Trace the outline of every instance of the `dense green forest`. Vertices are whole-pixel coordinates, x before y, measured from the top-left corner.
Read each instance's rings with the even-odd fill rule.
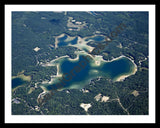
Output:
[[[12,76],[16,76],[20,72],[24,71],[24,75],[31,76],[31,80],[29,84],[25,84],[12,92],[12,98],[17,100],[21,103],[15,103],[12,100],[12,115],[38,115],[42,114],[55,115],[83,115],[87,114],[94,115],[125,115],[129,113],[131,115],[144,115],[148,114],[148,48],[148,12],[96,12],[97,15],[92,15],[86,12],[64,12],[60,13],[54,12],[12,12]],[[53,92],[52,98],[41,105],[37,103],[37,98],[43,91],[39,86],[35,88],[35,83],[39,83],[46,80],[50,81],[52,75],[56,75],[58,69],[54,66],[48,67],[41,66],[40,63],[48,62],[61,56],[67,55],[74,59],[77,56],[73,53],[80,49],[70,46],[64,46],[55,48],[55,37],[63,33],[72,36],[79,36],[81,37],[92,36],[97,33],[107,36],[121,23],[125,23],[126,27],[117,37],[113,38],[112,42],[105,46],[99,54],[106,60],[124,55],[132,59],[138,67],[138,70],[135,75],[130,76],[121,82],[114,82],[105,78],[98,79],[94,79],[84,88],[90,92],[85,93],[81,90],[72,89]],[[77,21],[86,23],[86,26],[78,31],[72,31],[68,29],[67,22],[70,16]],[[111,98],[106,102],[95,101],[94,97],[100,93]],[[92,107],[89,108],[87,113],[80,105],[80,103],[91,103]],[[93,41],[88,43],[91,46],[96,47],[98,43]],[[34,47],[40,47],[39,51],[34,51]],[[134,90],[138,91],[138,95],[133,95]],[[106,43],[105,41],[100,43]]]

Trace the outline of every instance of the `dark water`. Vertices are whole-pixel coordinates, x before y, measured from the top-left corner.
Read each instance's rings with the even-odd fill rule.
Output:
[[[70,42],[72,45],[77,44],[78,37],[77,37],[71,41]]]
[[[60,74],[63,74],[63,77],[59,78],[56,83],[54,83],[48,86],[47,89],[49,90],[53,89],[66,88],[77,88],[79,89],[85,87],[85,85],[89,84],[90,80],[96,78],[101,77],[105,77],[109,79],[113,80],[120,76],[120,75],[129,74],[133,71],[134,65],[128,58],[124,57],[121,58],[117,60],[115,60],[111,62],[107,62],[103,61],[100,66],[96,66],[92,63],[94,63],[94,60],[90,59],[86,59],[86,56],[84,55],[80,55],[79,58],[80,59],[76,61],[72,61],[67,58],[64,58],[60,65]]]
[[[98,35],[100,36],[90,37],[92,38],[87,38],[86,41],[90,40],[91,39],[95,41],[104,41],[105,37],[103,36],[102,36]]]
[[[51,90],[57,89],[72,88],[79,89],[85,87],[85,85],[89,84],[92,79],[100,77],[104,77],[110,79],[114,81],[116,78],[122,75],[126,75],[131,73],[133,71],[134,67],[134,65],[128,58],[124,57],[121,58],[110,62],[103,61],[102,60],[100,65],[96,65],[94,60],[90,57],[91,58],[86,58],[87,54],[85,55],[81,55],[83,54],[79,55],[79,60],[71,60],[67,57],[63,58],[61,61],[57,62],[55,62],[59,64],[59,74],[63,75],[61,76],[63,77],[56,77],[53,82],[52,84],[46,83],[48,84],[42,84],[46,89]],[[58,39],[58,46],[66,46],[69,44],[73,44],[71,45],[77,44],[78,37],[70,41],[64,41],[67,39],[67,35],[64,35],[64,36]],[[101,35],[95,35],[97,36],[89,37],[84,41],[89,41],[90,39],[97,42],[98,43],[100,43],[104,41],[105,37]],[[87,52],[88,52],[88,49],[84,47],[83,50]]]
[[[67,39],[67,35],[65,35],[65,36],[58,39],[58,43],[59,41],[58,46],[67,46],[69,44],[63,40]]]
[[[113,62],[105,63],[101,68],[101,72],[102,70],[103,74],[107,74],[108,73],[111,79],[113,79],[123,74],[127,74],[131,72],[132,72],[134,65],[128,58],[122,57],[124,58],[122,58],[118,60],[112,61]]]
[[[25,81],[20,78],[16,78],[12,79],[12,89],[18,86],[26,83],[26,81]]]
[[[77,37],[74,39],[70,41],[66,41],[68,42],[64,41],[67,39],[67,35],[65,35],[65,36],[58,39],[59,43],[58,42],[58,46],[67,46],[69,44],[73,44],[71,45],[77,44],[78,37]]]

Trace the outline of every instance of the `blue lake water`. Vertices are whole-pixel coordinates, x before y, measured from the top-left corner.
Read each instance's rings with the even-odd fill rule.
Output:
[[[58,38],[58,46],[67,46],[68,44],[72,44],[73,45],[77,44],[78,38],[79,37],[75,37],[75,39],[68,41],[66,41],[67,37],[67,35],[62,36],[64,37]],[[99,35],[97,35],[93,37],[89,37],[84,40],[87,41],[92,40],[98,42],[96,43],[101,42],[105,40],[105,36]]]
[[[86,41],[87,41],[91,39],[95,41],[104,41],[106,39],[104,38],[106,37],[102,36],[98,35],[100,36],[96,35],[98,36],[87,38]]]
[[[44,87],[48,90],[53,90],[69,88],[79,89],[83,88],[90,83],[91,80],[95,78],[104,77],[111,80],[115,81],[119,76],[131,74],[134,70],[135,66],[133,62],[129,59],[126,57],[122,57],[118,59],[111,61],[108,62],[104,60],[99,58],[101,60],[96,60],[95,55],[94,57],[87,53],[88,49],[84,47],[82,51],[86,51],[86,53],[77,54],[77,58],[78,56],[80,58],[76,60],[71,59],[67,56],[55,61],[51,62],[52,63],[58,64],[59,70],[58,74],[60,74],[63,76],[55,77],[52,83],[42,83],[39,85]],[[59,41],[58,46],[68,46],[66,45],[71,44],[73,45],[77,43],[78,39],[78,37],[77,37],[72,40],[65,41],[68,37],[65,35],[57,40]],[[26,81],[24,81],[20,78],[15,78],[13,79],[12,80],[12,88],[14,88],[18,86],[26,83]],[[97,43],[101,42],[103,41],[105,37],[100,35],[90,37],[84,40],[86,41],[90,40],[97,41]],[[101,64],[97,64],[97,61],[101,62],[99,63]],[[98,56],[101,57],[103,56]]]
[[[18,86],[26,83],[26,81],[25,81],[20,78],[16,78],[12,79],[12,89]]]
[[[100,62],[101,63],[100,65],[96,65],[94,57],[89,57],[89,60],[88,57],[90,55],[84,54],[78,54],[80,55],[76,55],[80,58],[76,60],[73,60],[68,57],[64,57],[61,61],[55,62],[53,63],[59,64],[59,70],[58,74],[60,74],[63,76],[55,77],[52,83],[48,83],[42,84],[40,85],[44,87],[48,90],[52,90],[68,88],[80,89],[83,88],[90,83],[90,80],[100,77],[104,77],[108,79],[110,79],[114,81],[120,76],[123,75],[127,75],[132,73],[135,67],[134,63],[129,59],[126,57],[122,57],[113,61],[108,62],[102,59]],[[78,40],[78,37],[76,37],[72,40],[69,40],[67,41],[68,36],[66,35],[62,36],[64,37],[58,38],[58,46],[66,46],[69,44],[73,44],[71,45],[77,44]],[[96,35],[94,36],[88,37],[84,40],[86,41],[93,40],[91,41],[96,41],[96,43],[101,43],[105,40],[105,36],[101,35]],[[87,51],[85,52],[88,53],[88,51],[87,47],[83,47],[83,51]],[[86,58],[87,55],[87,60]]]
[[[59,43],[58,42],[58,46],[67,46],[68,44],[68,42],[65,42],[65,39],[67,39],[67,35],[64,36],[58,39]]]
[[[78,37],[77,37],[71,41],[70,42],[72,45],[77,44]]]
[[[74,39],[70,41],[64,41],[67,39],[67,35],[65,35],[65,36],[58,39],[58,43],[59,41],[58,46],[67,46],[69,43],[73,45],[76,44],[77,44],[78,37],[77,37]]]
[[[100,77],[104,77],[108,79],[114,80],[121,75],[124,75],[129,74],[132,72],[133,72],[135,66],[128,58],[124,57],[118,59],[110,62],[102,61],[101,60],[101,64],[99,66],[95,65],[95,61],[92,59],[90,58],[88,59],[87,60],[85,55],[79,55],[79,60],[73,61],[67,58],[64,58],[63,61],[61,61],[59,70],[60,69],[59,73],[64,75],[60,78],[57,78],[56,82],[49,84],[46,86],[48,90],[51,90],[63,88],[72,88],[79,89],[83,88],[88,84],[89,84],[92,79]]]

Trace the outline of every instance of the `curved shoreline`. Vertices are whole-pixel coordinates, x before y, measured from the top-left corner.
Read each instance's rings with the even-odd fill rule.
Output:
[[[31,76],[27,76],[23,74],[20,74],[16,76],[12,76],[12,79],[19,78],[23,79],[22,80],[30,82],[31,80]]]
[[[92,62],[91,61],[91,65],[94,67],[97,66],[95,67],[99,66],[98,67],[100,66],[102,62],[109,63],[120,59],[124,57],[130,60],[134,66],[133,69],[130,69],[133,71],[127,74],[123,74],[119,76],[112,81],[117,82],[122,81],[126,78],[130,76],[135,74],[137,71],[137,66],[132,59],[123,55],[120,56],[112,59],[110,60],[105,60],[104,61],[103,56],[99,55],[94,56],[94,57],[90,54],[86,52],[82,51],[79,51],[74,54],[77,54],[77,57],[73,59],[69,58],[69,56],[65,55],[67,56],[60,57],[53,60],[46,64],[43,65],[48,66],[57,66],[57,73],[53,78],[52,76],[51,80],[46,83],[46,84],[50,85],[55,83],[60,77],[61,80],[62,74],[60,70],[60,66],[61,64],[59,63],[55,64],[57,63],[53,63],[60,60],[64,58],[65,59],[66,57],[68,61],[69,60],[71,62],[78,61],[80,56],[80,55],[89,56]],[[46,87],[42,88],[46,93],[47,89],[43,89]],[[42,81],[41,85],[43,83]]]
[[[113,58],[110,60],[104,60],[102,55],[94,55],[90,54],[94,48],[94,47],[87,45],[88,42],[92,41],[94,37],[99,36],[105,36],[103,35],[96,35],[96,34],[92,36],[87,37],[83,37],[83,38],[79,36],[70,36],[64,33],[62,33],[62,34],[58,36],[54,36],[55,38],[55,48],[59,47],[58,46],[58,42],[59,44],[60,42],[58,39],[62,37],[67,36],[67,38],[63,41],[67,42],[71,41],[76,38],[78,38],[77,41],[77,43],[73,45],[69,43],[68,42],[68,46],[71,46],[76,47],[83,51],[75,51],[75,53],[77,56],[77,57],[73,59],[68,56],[69,55],[62,56],[50,61],[45,64],[42,64],[42,66],[56,66],[57,68],[57,74],[53,77],[51,77],[51,80],[46,83],[49,85],[50,85],[57,81],[57,79],[61,79],[62,75],[63,75],[60,70],[61,62],[66,59],[71,62],[75,62],[79,61],[80,55],[84,55],[86,59],[90,59],[89,60],[88,62],[92,62],[89,64],[93,67],[97,67],[101,66],[101,64],[105,63],[109,63],[115,61],[116,61],[124,57],[130,60],[134,66],[131,72],[124,74],[126,73],[120,74],[117,78],[113,78],[116,80],[112,80],[115,82],[122,81],[126,78],[130,76],[135,74],[137,71],[137,66],[131,58],[127,57],[124,55],[118,56],[120,57]]]
[[[137,65],[133,62],[135,61],[130,58],[125,56],[127,58],[133,63],[134,67],[133,72],[129,74],[124,75],[126,74],[120,76],[117,78],[116,78],[115,82],[118,82],[123,81],[128,77],[132,75],[135,75],[138,69],[137,70]]]
[[[85,37],[75,36],[71,36],[65,33],[63,33],[58,36],[53,36],[55,39],[55,48],[59,47],[58,46],[58,43],[60,43],[58,39],[64,37],[66,34],[67,38],[63,41],[66,42],[68,42],[68,46],[76,47],[77,48],[83,50],[85,49],[89,51],[89,52],[93,52],[91,51],[95,48],[86,44],[89,42],[94,40],[91,38],[93,38],[97,36],[104,36],[105,38],[105,36],[101,34],[102,35],[97,35],[97,34],[90,36]],[[75,39],[75,38],[79,38],[77,39],[77,43],[75,44],[74,45],[69,43],[71,41]],[[85,40],[88,39],[87,41]]]

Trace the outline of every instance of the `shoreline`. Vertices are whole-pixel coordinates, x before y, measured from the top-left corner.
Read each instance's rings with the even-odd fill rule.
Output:
[[[55,39],[55,48],[59,47],[58,46],[58,42],[59,43],[58,39],[65,36],[65,34],[63,33],[58,36],[53,36]]]
[[[23,74],[20,74],[16,76],[12,76],[12,79],[19,78],[23,79],[22,80],[30,82],[31,80],[31,76],[27,76]]]
[[[69,43],[68,46],[72,46],[82,50],[86,49],[90,52],[93,52],[91,51],[95,48],[86,44],[91,41],[93,40],[91,39],[89,39],[87,42],[86,39],[88,38],[94,38],[94,37],[99,35],[95,35],[97,34],[91,36],[85,37],[75,36],[71,36],[65,33],[60,34],[62,35],[57,36],[53,36],[55,39],[55,48],[58,48],[58,43],[59,43],[58,39],[65,36],[66,34],[67,37],[68,38],[63,41],[68,42],[74,40],[75,38],[79,38],[77,39],[77,43],[73,45]],[[101,35],[99,36],[104,36],[105,35]]]
[[[114,81],[117,82],[124,81],[125,79],[126,78],[130,76],[131,75],[123,75],[119,77]]]
[[[65,42],[68,42],[76,38],[77,38],[77,43],[73,45],[69,43],[68,46],[71,46],[76,47],[83,51],[75,51],[75,53],[77,56],[77,57],[73,59],[71,58],[67,55],[59,57],[46,63],[42,64],[42,66],[56,66],[57,68],[57,74],[53,77],[55,78],[51,78],[51,80],[46,83],[49,84],[53,84],[58,78],[62,77],[62,72],[61,74],[60,69],[61,61],[66,58],[68,60],[72,62],[80,60],[79,59],[80,55],[89,56],[91,59],[91,65],[94,66],[99,66],[103,63],[107,63],[115,61],[120,59],[124,57],[128,59],[133,63],[134,67],[132,72],[128,74],[123,74],[117,77],[115,81],[122,81],[126,78],[130,76],[135,74],[137,71],[137,66],[131,58],[124,56],[126,55],[121,55],[115,58],[111,57],[113,58],[110,60],[109,59],[107,60],[103,59],[103,56],[101,55],[94,55],[94,56],[91,54],[92,50],[96,47],[93,47],[86,44],[94,39],[91,39],[97,36],[96,34],[91,36],[86,37],[74,36],[69,36],[68,34],[62,33],[62,34],[58,36],[54,36],[55,38],[55,48],[59,47],[58,46],[59,41],[58,39],[65,36],[66,34],[67,38],[66,37]],[[58,62],[58,63],[56,62],[57,60]],[[103,36],[102,34],[101,36]],[[87,39],[89,40],[86,40]]]
[[[124,57],[129,59],[129,60],[131,59],[125,56],[126,55],[121,55],[118,57],[114,58],[110,60],[105,60],[103,59],[103,61],[108,62],[110,62],[118,60]],[[103,58],[103,56],[101,57]]]
[[[92,66],[100,66],[102,62],[106,62],[107,63],[118,60],[124,57],[128,59],[133,63],[134,67],[133,71],[130,73],[126,75],[127,74],[124,74],[118,77],[118,79],[117,77],[115,81],[123,81],[123,80],[131,75],[134,75],[137,71],[137,66],[132,59],[123,55],[120,56],[112,59],[110,60],[104,60],[102,55],[97,55],[94,57],[90,54],[86,52],[78,51],[80,52],[76,52],[77,56],[77,57],[73,59],[69,58],[67,59],[70,61],[74,61],[72,62],[80,60],[79,59],[79,57],[80,55],[89,56],[93,59],[94,63],[91,63]],[[60,71],[60,64],[54,64],[53,65],[54,61],[67,57],[70,57],[66,55],[61,57],[60,57],[50,61],[49,63],[42,65],[45,66],[56,66],[57,68],[57,73],[54,77],[54,78],[51,78],[51,81],[48,81],[48,84],[52,84],[55,78],[61,77],[62,77],[62,75]]]
[[[137,64],[134,68],[132,73],[126,75],[122,75],[117,78],[116,78],[115,82],[118,82],[123,81],[128,77],[132,75],[135,75],[138,69],[137,68]]]
[[[93,61],[91,61],[90,62],[97,66],[100,66],[101,64],[101,62],[109,63],[110,62],[118,60],[124,57],[128,59],[130,59],[128,60],[132,62],[130,63],[133,63],[133,68],[130,69],[133,71],[128,74],[123,74],[117,77],[118,78],[112,78],[113,82],[121,82],[123,81],[128,77],[135,74],[137,71],[137,66],[132,59],[127,57],[123,55],[120,56],[107,61],[102,58],[104,57],[100,55],[94,56],[93,56],[86,52],[80,51],[78,52],[77,53],[77,57],[75,59],[67,58],[69,61],[73,61],[78,60],[80,55],[89,56],[91,57],[91,60],[93,59]],[[60,71],[60,65],[61,65],[59,62],[57,65],[56,63],[57,69],[57,74],[53,76],[51,76],[51,80],[49,81],[43,81],[41,82],[39,87],[43,90],[43,93],[52,92],[53,90],[52,88],[48,90],[47,87],[53,84],[60,85],[56,83],[59,82],[60,82],[61,87],[56,89],[55,91],[61,91],[67,89],[79,89],[79,85],[80,85],[82,84],[74,84],[76,83],[71,84],[71,86],[67,88],[64,88],[63,83],[61,86],[61,82],[63,82],[64,82],[62,78],[62,81],[61,80],[63,74]],[[89,81],[92,82],[90,81],[95,78],[92,77],[91,76]],[[82,86],[84,85],[80,86],[80,88],[84,88],[84,86]],[[67,55],[65,56],[63,56],[63,58],[68,57]],[[55,59],[57,60],[61,58],[62,57]],[[86,82],[87,81],[83,81],[83,84]],[[52,60],[51,62],[53,63],[54,61]],[[98,72],[97,70],[94,74]],[[99,81],[100,79],[102,77],[99,77]],[[88,84],[90,83],[88,82],[87,82]],[[95,63],[98,62],[97,64]]]

